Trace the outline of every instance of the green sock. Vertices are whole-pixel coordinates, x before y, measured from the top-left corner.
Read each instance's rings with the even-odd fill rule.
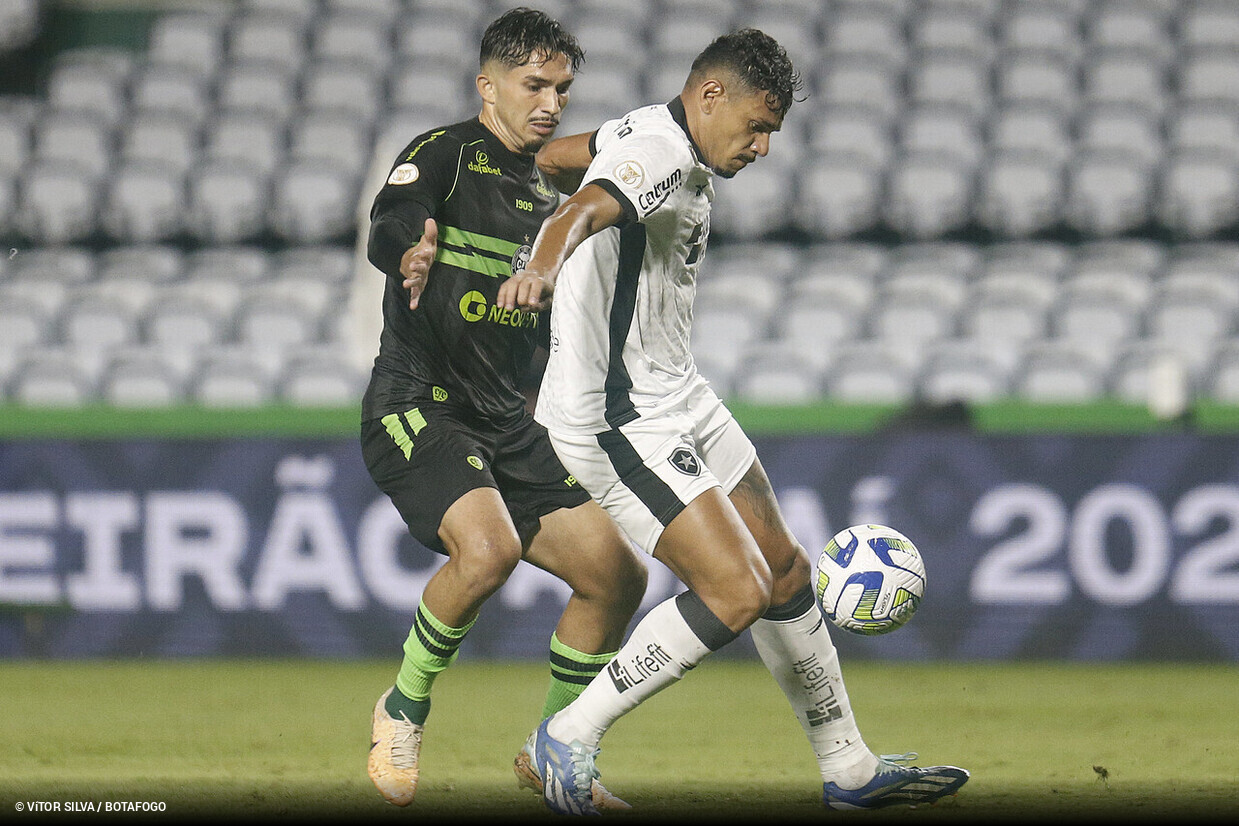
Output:
[[[562,709],[578,697],[587,684],[601,671],[617,652],[608,652],[592,654],[582,652],[563,644],[554,633],[550,643],[550,665],[551,679],[542,714],[542,720]]]
[[[396,716],[402,711],[415,724],[423,725],[430,709],[430,691],[436,677],[456,659],[460,645],[476,618],[461,628],[453,628],[442,623],[433,616],[423,603],[419,603],[413,624],[404,646],[404,658],[395,683],[396,690],[389,695],[386,705],[389,714]]]

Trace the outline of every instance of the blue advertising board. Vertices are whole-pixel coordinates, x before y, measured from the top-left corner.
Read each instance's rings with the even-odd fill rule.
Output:
[[[849,656],[880,659],[1239,659],[1239,437],[1174,434],[1131,436],[985,435],[963,430],[911,430],[861,435],[770,436],[755,441],[794,532],[813,556],[839,528],[869,521],[893,526],[917,542],[929,570],[927,596],[914,620],[894,634],[869,639],[835,631],[837,646]],[[256,655],[260,656],[397,657],[422,588],[443,559],[418,545],[364,470],[356,441],[345,438],[28,440],[0,444],[0,657]],[[486,607],[461,653],[472,658],[541,658],[567,595],[566,585],[524,564]],[[663,566],[650,560],[650,584],[641,612],[683,588]],[[747,634],[728,648],[727,656],[754,655]]]

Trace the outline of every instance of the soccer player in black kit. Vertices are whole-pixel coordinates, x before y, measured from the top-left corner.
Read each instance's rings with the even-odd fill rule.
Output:
[[[646,567],[619,529],[561,465],[543,429],[529,414],[522,388],[536,348],[549,329],[545,312],[509,311],[495,305],[499,284],[524,266],[543,220],[557,208],[558,195],[534,155],[553,135],[583,53],[573,37],[544,13],[519,7],[497,18],[483,33],[477,87],[483,103],[479,117],[417,135],[397,158],[372,207],[368,257],[386,279],[380,345],[362,407],[361,451],[372,478],[397,507],[415,539],[448,557],[423,590],[394,685],[378,699],[373,712],[369,775],[383,796],[395,805],[409,805],[417,789],[420,746],[434,678],[451,663],[486,599],[498,589],[522,559],[563,579],[573,590],[550,642],[551,683],[540,720],[566,706],[615,654],[645,591]],[[542,790],[527,751],[519,753],[514,767],[520,784]],[[628,808],[594,781],[594,797],[599,808]]]

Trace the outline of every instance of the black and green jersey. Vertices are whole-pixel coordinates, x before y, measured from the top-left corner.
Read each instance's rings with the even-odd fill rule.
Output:
[[[502,310],[494,304],[501,281],[525,266],[540,225],[556,208],[559,196],[539,171],[532,156],[513,154],[476,118],[419,135],[401,152],[373,205],[371,217],[374,224],[386,216],[402,216],[409,224],[423,216],[435,219],[438,229],[437,255],[417,310],[408,309],[408,295],[390,264],[383,303],[384,324],[379,349],[363,404],[363,419],[408,410],[415,402],[432,398],[465,407],[499,425],[520,414],[526,404],[521,388],[537,344],[547,336],[544,314]],[[417,221],[410,237],[420,237],[424,221]]]

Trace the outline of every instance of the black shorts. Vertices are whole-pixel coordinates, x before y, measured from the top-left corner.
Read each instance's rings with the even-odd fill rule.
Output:
[[[528,544],[538,530],[541,517],[558,509],[575,507],[589,501],[589,496],[564,468],[553,449],[544,428],[527,414],[514,426],[500,429],[432,400],[404,412],[362,422],[361,441],[363,459],[375,483],[392,500],[414,538],[433,551],[447,553],[438,533],[444,514],[453,503],[468,491],[482,487],[496,488],[502,496],[523,544]]]

